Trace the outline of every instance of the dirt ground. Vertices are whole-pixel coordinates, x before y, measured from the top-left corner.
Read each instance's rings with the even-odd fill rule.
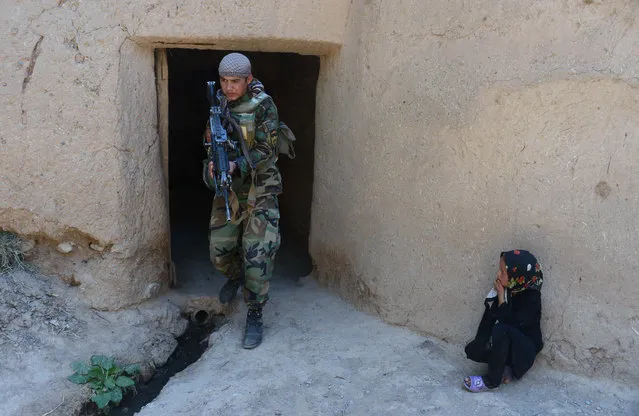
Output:
[[[265,342],[255,350],[242,350],[241,341],[246,309],[241,305],[231,317],[230,322],[210,337],[209,348],[197,362],[172,378],[157,398],[136,414],[142,416],[173,415],[205,415],[236,416],[251,415],[436,415],[619,415],[636,416],[639,412],[639,391],[634,387],[557,372],[540,362],[523,378],[492,392],[477,394],[467,392],[461,387],[464,375],[481,373],[482,366],[465,359],[462,347],[419,335],[403,328],[391,326],[359,311],[323,288],[314,279],[304,278],[298,282],[288,279],[275,279],[272,286],[272,300],[265,309]]]
[[[56,278],[50,278],[26,271],[17,271],[0,275],[0,380],[0,415],[13,416],[67,416],[77,414],[82,404],[88,400],[89,392],[86,388],[71,383],[65,378],[73,373],[69,365],[76,360],[88,361],[91,355],[98,354],[114,356],[119,363],[140,363],[144,373],[148,377],[153,368],[164,364],[177,345],[175,338],[185,330],[187,321],[181,317],[179,308],[165,299],[146,303],[130,309],[118,312],[101,312],[89,308],[78,299],[76,290],[62,283]]]

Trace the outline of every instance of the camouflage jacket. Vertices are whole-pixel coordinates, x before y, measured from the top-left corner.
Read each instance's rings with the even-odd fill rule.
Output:
[[[239,146],[236,154],[229,155],[229,160],[235,161],[239,166],[240,175],[235,177],[233,181],[233,189],[240,199],[247,199],[253,185],[254,196],[269,195],[276,195],[282,193],[282,179],[277,165],[278,155],[278,129],[279,121],[277,108],[271,97],[265,94],[263,85],[255,79],[249,85],[248,92],[237,100],[229,102],[220,90],[218,90],[218,97],[223,112],[228,112],[243,130],[248,146],[250,159],[254,168],[253,174],[248,162],[242,154]],[[232,140],[239,144],[240,138],[238,132],[234,131],[230,134]],[[245,112],[241,110],[248,108],[253,111]],[[259,101],[258,105],[256,99],[259,95]]]

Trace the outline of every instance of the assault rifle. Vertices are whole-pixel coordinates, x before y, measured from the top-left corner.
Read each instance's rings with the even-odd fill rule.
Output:
[[[226,129],[222,125],[221,121],[222,111],[215,92],[215,82],[207,81],[207,94],[210,105],[209,116],[209,127],[211,134],[211,140],[207,141],[205,137],[204,145],[209,156],[209,162],[213,162],[214,166],[214,173],[213,178],[215,190],[215,196],[223,196],[225,201],[226,215],[227,222],[231,220],[231,214],[229,204],[229,195],[231,190],[232,180],[229,172],[230,168],[228,152],[237,150],[235,144],[229,140]],[[208,173],[208,165],[206,168]]]

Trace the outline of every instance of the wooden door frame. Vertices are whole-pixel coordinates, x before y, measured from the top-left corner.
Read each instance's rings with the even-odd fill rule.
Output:
[[[169,86],[167,50],[159,47],[155,52],[156,94],[157,92],[157,117],[158,133],[161,146],[161,152],[164,182],[165,182],[166,208],[168,213],[169,223],[168,237],[169,273],[169,278],[170,286],[175,287],[177,280],[175,265],[172,259],[171,242],[170,215],[169,169]]]

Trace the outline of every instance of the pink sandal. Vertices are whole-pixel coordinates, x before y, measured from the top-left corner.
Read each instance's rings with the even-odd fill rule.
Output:
[[[470,386],[464,379],[464,387],[469,391],[475,393],[488,391],[493,390],[486,386],[481,376],[470,376],[466,378],[470,379]]]

